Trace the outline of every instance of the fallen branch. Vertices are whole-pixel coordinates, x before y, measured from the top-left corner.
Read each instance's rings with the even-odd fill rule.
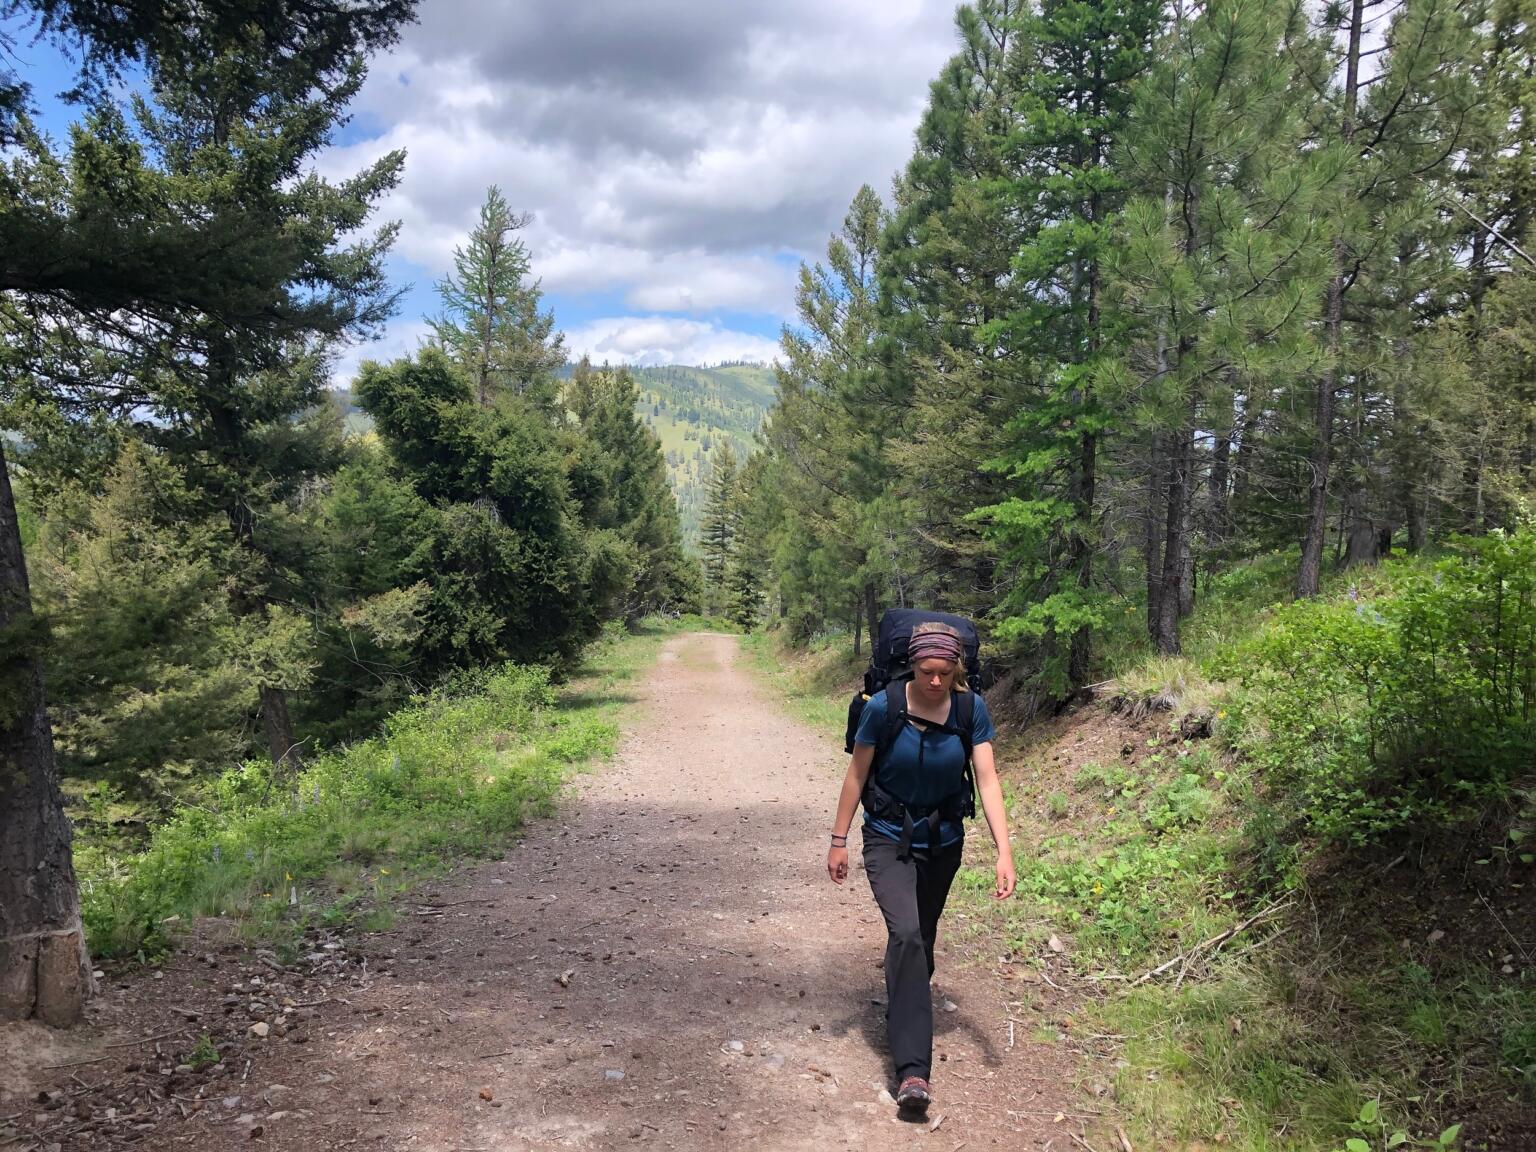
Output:
[[[1143,974],[1130,984],[1136,987],[1146,983],[1182,964],[1186,967],[1199,954],[1219,947],[1227,941],[1280,910],[1289,906],[1290,900],[1275,902],[1250,918],[1197,945],[1186,953],[1179,954]]]
[[[183,1035],[193,1029],[184,1027],[179,1029],[157,1035],[136,1040],[104,1045],[105,1048],[112,1049],[132,1047],[142,1044],[151,1043],[177,1036]]]

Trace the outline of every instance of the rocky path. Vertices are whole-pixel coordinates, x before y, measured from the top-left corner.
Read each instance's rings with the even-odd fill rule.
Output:
[[[310,956],[309,981],[330,980],[316,997],[301,978],[214,956],[182,961],[158,984],[115,989],[124,1027],[128,1001],[153,996],[172,1026],[176,1006],[222,1001],[224,1012],[259,994],[288,1011],[266,1038],[253,1037],[205,1084],[132,1050],[52,1075],[64,1097],[23,1105],[15,1147],[160,1147],[312,1149],[379,1148],[447,1152],[626,1147],[816,1149],[888,1146],[934,1149],[1075,1147],[1057,1113],[1073,1095],[1059,1049],[1033,1041],[1012,989],[992,972],[997,957],[965,958],[941,936],[938,980],[950,1010],[938,1013],[934,1109],[923,1125],[896,1120],[884,1047],[881,923],[859,867],[842,891],[827,882],[823,865],[827,829],[844,758],[826,737],[788,719],[738,666],[732,637],[698,634],[672,639],[634,691],[639,695],[615,762],[579,780],[557,818],[538,825],[501,861],[465,870],[407,907],[393,930],[367,939],[360,955],[344,946]],[[109,1124],[99,1113],[113,1076],[170,1074],[137,1120],[127,1097]],[[51,1108],[85,1113],[76,1129],[27,1127]],[[137,1011],[130,1036],[155,1026]]]

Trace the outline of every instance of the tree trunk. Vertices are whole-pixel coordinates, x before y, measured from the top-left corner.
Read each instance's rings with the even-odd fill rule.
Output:
[[[299,767],[301,760],[298,743],[295,739],[289,712],[286,689],[263,684],[259,688],[264,730],[272,762],[279,775]]]
[[[1160,530],[1164,519],[1158,514],[1166,508],[1165,477],[1166,467],[1160,451],[1161,435],[1154,433],[1151,441],[1144,523],[1143,547],[1146,585],[1148,635],[1155,639],[1162,595],[1162,534]]]
[[[863,599],[872,654],[878,633],[878,627],[880,615],[878,593],[877,588],[873,581],[865,584]]]
[[[1229,535],[1231,514],[1229,485],[1231,473],[1230,462],[1233,437],[1230,432],[1217,432],[1215,439],[1211,468],[1207,481],[1208,513],[1205,527],[1207,542],[1213,546],[1223,543]]]
[[[1191,473],[1185,480],[1187,494],[1185,498],[1180,548],[1179,615],[1181,619],[1192,614],[1195,606],[1195,565],[1193,553],[1194,522],[1193,509],[1194,478],[1193,473],[1193,450],[1191,446]]]
[[[1335,396],[1341,355],[1345,249],[1342,239],[1336,236],[1333,246],[1334,272],[1329,282],[1325,305],[1325,327],[1330,360],[1327,369],[1319,375],[1316,403],[1316,440],[1312,457],[1307,520],[1296,586],[1297,598],[1316,596],[1320,588],[1321,566],[1326,534],[1328,480],[1331,461]],[[1351,0],[1351,6],[1341,135],[1347,145],[1353,141],[1359,85],[1364,0]]]
[[[855,605],[853,617],[853,654],[856,660],[862,656],[862,641],[863,615],[859,605]]]
[[[38,1019],[54,1027],[77,1023],[92,986],[71,855],[71,830],[59,788],[38,650],[39,628],[32,613],[17,513],[0,439],[0,1019]]]
[[[1374,564],[1378,558],[1377,547],[1377,527],[1363,506],[1363,501],[1357,491],[1351,491],[1347,498],[1345,555],[1343,561],[1343,568]]]
[[[1191,427],[1178,429],[1170,458],[1165,537],[1163,548],[1163,566],[1156,629],[1152,639],[1162,655],[1178,655],[1180,651],[1179,623],[1184,599],[1183,585],[1188,544],[1190,479],[1193,460],[1193,432]]]
[[[1228,503],[1228,528],[1235,528],[1236,518],[1245,510],[1252,483],[1257,448],[1258,418],[1253,396],[1245,397],[1243,417],[1236,439],[1236,462],[1231,467],[1231,493]]]

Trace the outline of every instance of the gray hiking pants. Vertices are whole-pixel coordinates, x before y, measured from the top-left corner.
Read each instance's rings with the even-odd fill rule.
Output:
[[[898,860],[898,843],[865,828],[863,838],[863,859],[870,884],[889,931],[885,960],[888,1036],[898,1084],[910,1075],[930,1079],[932,1058],[933,1016],[930,982],[934,969],[934,949],[938,922],[962,856],[963,844],[931,851],[913,848],[910,860]]]

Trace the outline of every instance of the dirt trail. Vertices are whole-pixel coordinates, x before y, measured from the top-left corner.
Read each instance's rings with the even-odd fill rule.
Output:
[[[633,690],[638,698],[615,762],[579,780],[556,818],[536,825],[505,857],[432,886],[431,910],[404,912],[394,930],[366,939],[367,972],[295,1020],[292,1035],[254,1040],[185,1111],[160,1112],[138,1147],[252,1148],[252,1126],[271,1149],[406,1148],[432,1152],[629,1147],[818,1149],[890,1145],[930,1148],[1074,1146],[1055,1114],[1071,1096],[1061,1049],[1032,1042],[1027,1025],[1010,1036],[1007,986],[983,965],[965,963],[941,934],[938,982],[955,1010],[938,1012],[934,1109],[925,1125],[902,1124],[879,1094],[891,1088],[884,1044],[881,924],[858,863],[848,886],[835,890],[823,872],[826,832],[844,758],[826,737],[788,719],[735,663],[734,639],[701,633],[672,639]],[[173,996],[188,1004],[227,993],[233,974],[188,962],[161,985],[116,990],[118,1000]],[[110,1062],[77,1069],[83,1085],[125,1074]],[[182,1076],[181,1102],[197,1098],[196,1077]],[[155,1026],[140,1008],[130,1037]],[[107,1147],[97,1127],[81,1147]]]

